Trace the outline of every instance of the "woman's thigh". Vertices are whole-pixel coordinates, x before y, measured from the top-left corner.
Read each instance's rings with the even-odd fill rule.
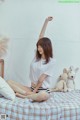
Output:
[[[27,86],[25,86],[15,81],[11,80],[7,80],[7,82],[11,87],[14,91],[22,94],[26,94],[26,92],[31,92],[31,89]]]

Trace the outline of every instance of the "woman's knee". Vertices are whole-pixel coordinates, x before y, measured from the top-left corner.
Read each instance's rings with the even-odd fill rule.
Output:
[[[43,92],[42,95],[42,100],[44,101],[48,100],[50,96],[49,93],[45,92]]]
[[[49,99],[50,96],[49,93],[42,91],[38,94],[40,94],[38,98],[39,101],[42,102],[40,101],[45,101]]]

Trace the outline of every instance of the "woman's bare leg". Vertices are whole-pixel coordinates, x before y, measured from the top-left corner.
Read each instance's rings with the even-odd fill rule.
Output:
[[[29,95],[36,94],[32,92],[30,93],[27,94],[27,95],[23,95],[19,93],[15,93],[17,97],[23,98],[27,98],[28,94]]]
[[[43,91],[38,93],[31,92],[30,88],[28,87],[26,87],[22,85],[21,84],[16,82],[12,80],[8,80],[7,82],[11,87],[14,91],[15,92],[17,93],[15,93],[17,97],[24,98],[33,99],[31,100],[39,102],[47,100],[49,98],[49,94]]]
[[[22,95],[18,93],[16,93],[16,96],[22,98],[26,98],[31,99],[36,102],[40,102],[48,100],[50,96],[49,93],[42,91],[38,93],[34,93],[30,95],[24,96],[26,95]]]
[[[21,84],[15,81],[11,80],[7,80],[7,82],[14,91],[15,92],[19,93],[23,95],[26,95],[34,93],[32,92],[31,92],[30,88],[26,86],[24,86]]]

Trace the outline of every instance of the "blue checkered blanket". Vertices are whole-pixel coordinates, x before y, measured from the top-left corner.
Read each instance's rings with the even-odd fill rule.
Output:
[[[5,114],[9,116],[5,119],[8,120],[80,120],[80,91],[78,90],[75,91],[63,93],[64,92],[57,92],[51,93],[50,97],[47,101],[43,102],[32,102],[27,99],[23,99],[16,97],[17,98],[13,101],[8,100],[3,97],[0,97],[0,114]]]

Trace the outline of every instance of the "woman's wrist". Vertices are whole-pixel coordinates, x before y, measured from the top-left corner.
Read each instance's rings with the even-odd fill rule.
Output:
[[[37,85],[35,83],[31,83],[31,86],[35,88]]]
[[[35,88],[33,91],[34,93],[38,92],[38,89]]]

